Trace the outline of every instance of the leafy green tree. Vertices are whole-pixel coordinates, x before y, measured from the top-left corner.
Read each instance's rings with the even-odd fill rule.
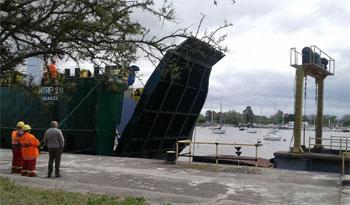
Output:
[[[249,106],[247,106],[245,110],[242,112],[244,113],[242,113],[246,124],[252,124],[254,120],[254,114],[251,107]]]
[[[285,113],[284,116],[284,122],[287,123],[291,121],[294,121],[294,114]]]
[[[348,114],[343,116],[342,116],[340,120],[340,121],[343,125],[344,126],[350,126],[350,115]]]
[[[324,115],[323,118],[323,125],[326,126],[330,126],[334,125],[337,121],[337,116],[335,115]]]
[[[200,114],[197,120],[197,123],[205,123],[206,121],[206,119],[204,115]]]
[[[238,125],[239,123],[243,123],[244,121],[241,113],[238,112],[233,110],[229,110],[231,111],[225,112],[223,114],[225,122],[226,123]]]
[[[164,35],[158,34],[154,36],[149,28],[139,23],[138,19],[131,17],[136,11],[145,13],[143,15],[153,15],[164,23],[175,22],[175,11],[171,3],[166,0],[161,8],[156,7],[153,0],[33,0],[1,0],[0,5],[0,71],[13,70],[24,62],[29,57],[41,57],[46,63],[51,57],[74,61],[78,64],[83,61],[87,61],[97,65],[120,64],[127,64],[135,60],[139,55],[143,55],[151,60],[159,60],[166,51],[176,46],[176,39],[191,36],[197,36],[203,17],[196,32],[192,32],[187,28],[178,29]],[[220,42],[224,40],[225,36],[214,37],[217,31],[232,24],[225,23],[212,32],[208,32],[201,38],[223,52],[225,47],[220,46]]]
[[[212,112],[211,110],[207,110],[205,113],[205,119],[207,122],[211,122],[211,118]]]
[[[283,124],[281,123],[285,120],[284,119],[283,111],[279,110],[278,109],[277,113],[270,117],[273,119],[273,123],[278,124]]]

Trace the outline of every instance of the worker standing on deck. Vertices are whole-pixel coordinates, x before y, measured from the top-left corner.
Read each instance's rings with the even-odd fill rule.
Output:
[[[58,71],[55,60],[52,59],[51,62],[52,63],[48,65],[49,74],[51,79],[52,81],[53,79],[53,81],[57,79],[58,75]]]
[[[24,133],[22,137],[20,139],[21,149],[23,158],[23,162],[22,175],[23,176],[35,177],[36,175],[35,171],[36,161],[37,157],[39,156],[38,147],[40,143],[35,137],[35,136],[30,133],[31,127],[28,125],[24,125],[23,128]]]
[[[22,157],[20,142],[20,138],[23,134],[23,130],[22,129],[25,124],[21,121],[19,122],[18,122],[15,130],[11,132],[13,133],[11,134],[12,142],[12,154],[13,152],[12,164],[11,173],[21,173],[22,169],[23,160]]]
[[[53,168],[53,163],[55,160],[55,177],[63,177],[60,173],[60,168],[61,156],[63,151],[64,145],[64,138],[62,132],[58,127],[58,122],[56,121],[52,121],[48,130],[46,130],[44,137],[44,146],[47,146],[49,151],[48,173],[47,177],[50,178],[52,174]]]

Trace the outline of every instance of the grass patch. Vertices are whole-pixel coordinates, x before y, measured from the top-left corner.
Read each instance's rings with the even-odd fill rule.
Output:
[[[91,194],[87,194],[67,192],[62,191],[58,190],[52,190],[39,188],[35,188],[27,186],[17,185],[12,181],[6,178],[0,176],[0,204],[3,205],[57,205],[111,205],[148,205],[149,203],[143,198],[131,197],[123,199],[113,197]]]

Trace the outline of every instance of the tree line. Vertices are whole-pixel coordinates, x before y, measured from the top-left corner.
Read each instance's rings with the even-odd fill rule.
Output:
[[[222,113],[223,118],[223,122],[226,124],[238,125],[243,124],[266,124],[264,125],[270,124],[274,124],[283,125],[288,124],[288,122],[294,121],[294,114],[285,113],[279,109],[275,114],[269,116],[259,115],[254,114],[254,113],[249,105],[246,109],[241,112],[233,110],[231,110]],[[339,126],[350,126],[350,114],[346,114],[341,117],[337,117],[336,115],[323,115],[323,125],[332,127]],[[210,124],[213,120],[214,125],[220,123],[221,112],[217,112],[213,110],[206,110],[205,114],[200,114],[198,119],[198,123],[206,123]],[[309,125],[313,125],[316,117],[316,115],[303,115],[303,121],[308,123]]]

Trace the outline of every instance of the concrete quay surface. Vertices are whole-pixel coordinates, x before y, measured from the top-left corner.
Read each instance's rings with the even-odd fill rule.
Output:
[[[10,168],[12,156],[11,150],[5,149],[0,149],[0,176],[8,177],[17,183],[30,186],[61,190],[73,192],[91,193],[122,197],[133,196],[146,198],[152,204],[163,204],[167,202],[174,204],[280,204],[350,204],[350,189],[341,186],[339,174],[332,173],[310,172],[283,170],[269,168],[256,170],[252,168],[245,168],[234,166],[220,166],[218,170],[215,165],[193,164],[191,168],[185,166],[186,162],[182,162],[182,166],[170,165],[161,160],[82,155],[64,153],[62,157],[61,169],[63,178],[46,178],[48,154],[43,152],[37,161],[37,171],[38,177],[33,178],[10,174]]]

